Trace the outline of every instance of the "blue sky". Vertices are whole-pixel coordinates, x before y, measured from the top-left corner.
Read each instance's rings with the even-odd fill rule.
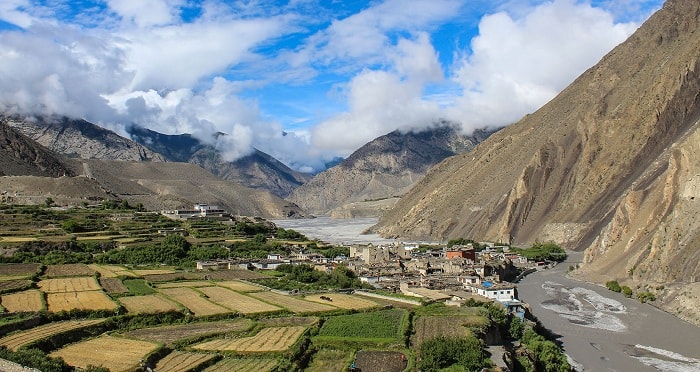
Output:
[[[519,0],[318,0],[196,1],[192,0],[3,0],[0,9],[0,105],[5,111],[24,114],[56,114],[84,118],[124,135],[127,124],[134,123],[168,134],[191,133],[205,141],[214,141],[212,132],[229,133],[215,143],[231,160],[244,155],[255,146],[300,171],[318,171],[331,157],[346,156],[370,140],[393,130],[419,130],[443,119],[457,123],[466,134],[476,128],[505,126],[540,107],[611,49],[624,40],[663,3],[659,0]]]

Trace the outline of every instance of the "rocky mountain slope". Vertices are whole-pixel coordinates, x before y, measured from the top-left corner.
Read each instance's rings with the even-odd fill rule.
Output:
[[[625,42],[617,47],[541,109],[493,135],[471,152],[448,159],[437,166],[388,213],[374,229],[386,236],[441,239],[461,237],[506,241],[521,245],[539,241],[555,241],[571,249],[586,250],[585,261],[579,275],[601,282],[614,278],[638,290],[649,290],[657,294],[659,304],[673,313],[700,324],[700,218],[700,132],[700,3],[695,0],[670,0]]]
[[[28,118],[8,117],[7,123],[45,147],[55,152],[71,158],[94,159],[129,161],[165,161],[162,156],[131,140],[125,138],[113,132],[81,119],[71,119],[64,117],[32,117]]]
[[[311,179],[310,175],[294,171],[273,157],[256,149],[252,154],[231,162],[224,160],[219,151],[213,146],[205,144],[188,134],[174,135],[166,135],[137,126],[133,126],[127,129],[132,139],[155,152],[163,154],[168,161],[187,162],[199,165],[225,180],[235,181],[252,188],[266,190],[280,197],[286,197],[297,187]]]
[[[405,133],[395,131],[374,140],[360,148],[339,164],[318,174],[310,181],[293,191],[287,199],[313,214],[326,214],[330,212],[334,217],[352,217],[377,216],[393,205],[399,196],[407,192],[427,171],[433,165],[450,156],[467,151],[490,135],[488,131],[478,131],[469,137],[459,134],[455,128],[446,123],[441,124],[426,131]]]
[[[57,155],[23,135],[18,131],[7,124],[8,118],[0,116],[0,176],[39,176],[50,177],[73,176],[72,171],[64,164],[63,160]]]

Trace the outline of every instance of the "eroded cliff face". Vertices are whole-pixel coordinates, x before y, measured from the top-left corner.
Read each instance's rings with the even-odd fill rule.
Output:
[[[672,283],[697,283],[700,258],[697,182],[700,178],[697,161],[700,108],[700,2],[689,0],[670,0],[631,37],[612,51],[541,109],[493,135],[470,153],[449,158],[434,168],[382,218],[374,230],[386,236],[443,240],[462,237],[510,242],[517,245],[527,245],[537,241],[554,241],[570,249],[588,250],[581,274],[600,282],[611,279],[626,281],[635,288],[651,288],[665,298],[659,303],[676,305],[681,313],[699,302],[677,300],[693,295],[691,290],[684,296]]]

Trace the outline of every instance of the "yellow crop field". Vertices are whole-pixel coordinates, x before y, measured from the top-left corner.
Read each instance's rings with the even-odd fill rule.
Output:
[[[25,330],[0,338],[0,346],[3,346],[10,350],[15,351],[21,347],[48,337],[77,329],[99,324],[105,321],[107,319],[89,319],[91,320],[71,321],[67,321],[51,323],[26,330]]]
[[[262,291],[264,288],[246,282],[235,280],[228,281],[224,281],[215,283],[219,286],[225,287],[235,291],[242,292],[255,292]]]
[[[286,295],[279,294],[274,292],[266,291],[264,292],[250,293],[251,296],[273,304],[278,305],[296,313],[300,313],[317,312],[335,310],[336,308],[332,306],[299,299]]]
[[[80,292],[67,292],[47,293],[46,298],[48,310],[50,312],[55,312],[66,311],[75,309],[84,310],[113,310],[118,307],[103,291],[82,291]]]
[[[187,372],[192,370],[207,362],[208,362],[217,356],[213,354],[204,354],[188,352],[174,351],[156,363],[155,371],[182,372]]]
[[[3,295],[1,298],[1,305],[9,312],[32,312],[44,310],[43,294],[41,291],[33,289],[15,293]]]
[[[376,302],[355,296],[339,293],[327,293],[323,294],[306,295],[304,299],[311,301],[326,304],[345,309],[364,309],[379,306]],[[321,296],[332,299],[332,301],[322,299]]]
[[[232,312],[231,310],[207,300],[208,299],[203,298],[201,294],[192,288],[184,287],[179,288],[169,288],[159,290],[165,295],[184,306],[194,313],[197,316],[203,316],[219,314]]]
[[[136,277],[136,275],[124,267],[115,265],[104,265],[90,264],[89,267],[93,270],[100,273],[100,276],[104,278],[115,278],[120,276],[129,277]]]
[[[157,288],[168,288],[189,287],[199,287],[214,286],[215,284],[214,282],[206,281],[175,281],[177,282],[172,282],[157,284],[156,285]]]
[[[233,291],[229,289],[220,287],[203,287],[198,289],[207,296],[212,301],[218,304],[245,314],[266,312],[282,310],[281,308],[267,303],[255,298],[250,297]]]
[[[132,270],[133,273],[140,277],[147,275],[171,274],[176,273],[176,270],[166,269],[145,269],[143,270]]]
[[[180,310],[179,306],[175,303],[159,295],[145,295],[141,296],[133,296],[121,297],[117,300],[131,313],[155,313]]]
[[[75,277],[63,278],[47,279],[40,281],[37,285],[43,292],[50,293],[72,292],[89,291],[93,291],[100,290],[101,288],[95,277],[90,277],[86,276],[84,277]]]
[[[270,372],[277,366],[278,360],[270,358],[226,358],[205,369],[204,372],[227,372],[231,371],[242,372]]]
[[[159,344],[151,342],[121,338],[105,335],[97,338],[69,345],[48,355],[51,357],[61,357],[68,364],[76,367],[85,368],[89,365],[105,367],[114,372],[121,371],[130,371],[135,369],[140,366],[140,361],[152,352],[159,348]]]
[[[95,274],[95,271],[85,264],[78,263],[76,264],[68,264],[48,265],[45,272],[45,277],[60,277],[83,276],[91,276]]]
[[[288,350],[299,338],[304,332],[307,327],[299,326],[293,326],[289,327],[275,327],[265,328],[258,332],[255,336],[231,339],[219,339],[206,342],[193,346],[193,349],[219,351],[234,351],[243,353],[248,352],[278,352]]]

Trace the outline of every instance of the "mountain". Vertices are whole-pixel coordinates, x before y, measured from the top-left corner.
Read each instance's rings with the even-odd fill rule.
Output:
[[[27,121],[0,115],[0,175],[9,177],[0,177],[0,188],[3,202],[41,204],[50,196],[58,205],[79,205],[86,202],[91,203],[107,199],[123,199],[133,205],[140,203],[151,210],[191,208],[197,201],[218,205],[232,213],[243,215],[271,218],[305,217],[304,212],[298,207],[264,190],[255,190],[238,183],[224,180],[212,174],[196,164],[146,160],[166,160],[163,156],[152,151],[133,141],[123,138],[112,132],[85,121],[64,119]],[[52,146],[57,150],[50,150],[20,132],[20,128]],[[77,158],[66,158],[55,151],[64,151]],[[40,129],[45,124],[48,128]]]
[[[66,117],[36,117],[22,118],[16,117],[5,117],[8,124],[45,147],[55,152],[71,158],[94,159],[129,161],[165,161],[162,156],[131,140],[125,138],[113,132],[81,119],[70,119]]]
[[[65,165],[63,160],[57,155],[25,136],[15,129],[7,124],[8,120],[6,117],[0,116],[0,176],[38,176],[51,177],[72,176],[73,172]]]
[[[197,164],[224,179],[238,182],[252,188],[266,190],[280,197],[286,197],[294,189],[309,180],[311,176],[293,170],[271,156],[256,149],[249,155],[234,161],[226,161],[214,146],[205,144],[188,134],[174,135],[163,134],[138,126],[130,126],[127,130],[132,139],[155,152],[163,154],[168,161],[187,162]]]
[[[700,161],[700,3],[694,0],[670,0],[625,42],[618,46],[541,109],[493,135],[469,153],[449,158],[431,170],[372,230],[386,236],[443,239],[463,237],[508,242],[523,246],[538,241],[554,241],[568,248],[587,252],[578,275],[599,282],[615,279],[639,291],[649,290],[656,293],[658,305],[695,323],[700,324]]]
[[[318,174],[308,182],[293,191],[287,199],[295,203],[310,213],[323,214],[331,213],[333,217],[351,217],[376,216],[393,205],[397,198],[409,190],[427,171],[433,165],[450,156],[467,151],[490,135],[488,131],[478,131],[470,136],[461,135],[455,127],[443,122],[436,126],[420,132],[405,132],[395,131],[377,138],[363,146],[337,165]]]

